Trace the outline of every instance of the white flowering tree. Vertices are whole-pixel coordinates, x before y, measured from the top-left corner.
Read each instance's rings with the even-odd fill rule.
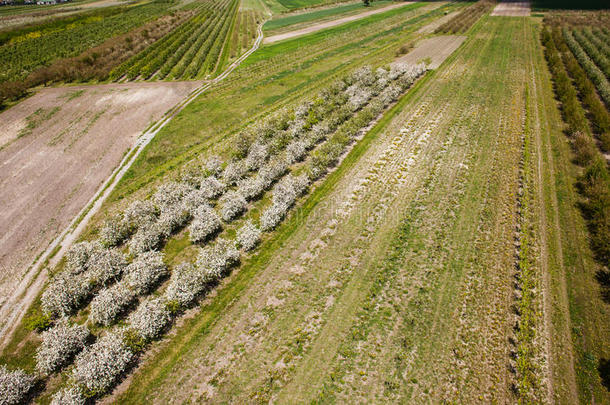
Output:
[[[202,179],[200,183],[200,190],[207,199],[213,199],[218,197],[226,190],[226,185],[214,176],[209,176]]]
[[[116,246],[123,242],[130,234],[131,230],[129,224],[125,221],[121,215],[114,215],[105,221],[104,224],[100,230],[100,240],[104,246],[109,247]]]
[[[89,320],[93,323],[108,326],[131,304],[132,304],[135,298],[135,293],[122,282],[121,282],[100,291],[98,295],[92,300],[90,309]]]
[[[94,252],[89,259],[88,264],[87,276],[91,284],[105,284],[109,282],[118,279],[127,265],[125,257],[121,251],[117,249],[102,249],[94,251]]]
[[[267,186],[266,182],[258,175],[242,179],[237,182],[237,186],[239,194],[243,195],[247,200],[253,200],[260,196],[263,193]]]
[[[221,205],[221,217],[226,221],[230,221],[236,217],[243,212],[246,208],[247,204],[246,199],[242,195],[237,192],[233,191],[229,191],[223,195],[219,201]]]
[[[200,294],[205,288],[206,284],[210,281],[206,274],[200,271],[193,265],[189,263],[182,263],[173,269],[169,284],[164,294],[165,300],[171,303],[177,303],[180,307],[185,307],[192,303],[196,296]]]
[[[287,145],[286,150],[286,156],[288,163],[292,164],[296,162],[301,161],[305,156],[307,152],[308,146],[307,142],[302,140],[296,140]]]
[[[36,380],[34,376],[28,374],[22,370],[17,370],[11,371],[3,365],[0,368],[0,404],[5,405],[14,405],[26,403],[26,399],[28,394],[33,387]]]
[[[81,384],[93,394],[99,394],[105,392],[112,386],[134,358],[134,355],[125,343],[125,337],[123,329],[107,334],[98,339],[95,343],[88,347],[76,357],[73,373],[73,377],[77,383]]]
[[[236,239],[239,245],[244,251],[248,251],[253,249],[259,242],[261,238],[261,230],[250,220],[249,220],[238,230]]]
[[[172,233],[182,227],[190,220],[191,216],[187,208],[182,204],[178,203],[174,205],[169,205],[162,209],[161,214],[157,223],[160,229],[162,236],[165,238],[169,237]]]
[[[42,341],[41,345],[38,347],[36,355],[36,366],[39,371],[43,373],[49,374],[59,369],[67,364],[72,358],[76,354],[82,350],[89,335],[89,330],[83,325],[76,325],[70,326],[66,318],[58,321],[55,326],[43,332],[41,337]]]
[[[82,274],[73,276],[66,273],[62,273],[52,279],[47,287],[44,291],[41,297],[41,305],[44,312],[48,315],[54,315],[61,316],[68,315],[78,308],[89,294],[91,290],[91,285],[86,277]]]
[[[236,161],[230,162],[224,170],[222,174],[222,178],[227,184],[231,185],[235,184],[239,180],[246,176],[248,170],[243,160],[238,160]]]
[[[124,219],[129,226],[135,230],[155,221],[158,215],[158,211],[151,200],[147,200],[143,201],[139,200],[135,200],[128,206],[124,212]]]
[[[191,189],[186,183],[170,182],[161,184],[153,195],[153,200],[157,207],[162,208],[169,206],[173,206],[179,203],[182,199]]]
[[[155,223],[151,223],[139,229],[130,240],[128,244],[131,255],[137,255],[157,248],[163,239],[164,230],[161,225],[156,222]]]
[[[62,389],[55,394],[52,399],[51,405],[86,405],[86,399],[82,390],[79,386],[70,386]]]
[[[138,335],[138,336],[146,341],[153,339],[159,336],[162,331],[169,323],[171,319],[170,313],[164,301],[159,298],[153,298],[143,301],[137,308],[128,318],[128,324]]]
[[[211,156],[206,160],[205,164],[205,168],[208,173],[215,176],[219,175],[222,171],[223,162],[220,158],[219,156]]]
[[[207,246],[201,249],[197,259],[196,265],[198,269],[216,280],[222,277],[223,273],[239,261],[239,252],[234,242],[221,238],[219,238],[213,246]]]
[[[194,189],[185,196],[182,202],[183,207],[188,211],[191,216],[194,216],[196,211],[200,206],[208,204],[209,198],[208,200],[207,194],[203,191],[199,189]]]
[[[163,260],[163,254],[155,251],[151,251],[142,254],[128,266],[125,271],[125,276],[123,280],[127,287],[136,294],[141,295],[149,292],[156,284],[160,279],[168,274],[168,270]]]
[[[246,166],[248,170],[256,170],[260,168],[265,162],[269,153],[266,145],[260,142],[256,142],[251,145],[245,161]]]
[[[189,237],[192,242],[199,242],[203,241],[213,234],[221,229],[221,221],[218,215],[209,205],[205,204],[198,207],[194,214],[194,218],[189,227]]]

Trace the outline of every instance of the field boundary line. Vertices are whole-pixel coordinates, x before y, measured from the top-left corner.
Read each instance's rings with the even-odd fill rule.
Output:
[[[125,155],[121,161],[108,178],[59,236],[58,235],[34,261],[14,292],[7,299],[0,311],[0,318],[4,320],[0,328],[0,351],[5,348],[18,325],[27,311],[31,302],[35,299],[47,278],[48,274],[44,270],[57,264],[63,257],[69,248],[86,227],[91,219],[99,210],[104,202],[110,195],[126,173],[137,159],[145,148],[170,121],[200,95],[230,75],[242,62],[259,48],[263,39],[262,27],[266,20],[257,27],[258,36],[252,47],[231,64],[223,73],[194,90],[183,100],[168,110],[161,119],[147,128],[138,138],[135,144]]]

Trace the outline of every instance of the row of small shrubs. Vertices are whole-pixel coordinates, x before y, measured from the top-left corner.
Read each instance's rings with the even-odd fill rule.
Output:
[[[584,173],[579,179],[579,189],[585,200],[581,205],[590,230],[591,238],[591,247],[599,262],[606,267],[610,264],[610,179],[607,162],[597,148],[593,140],[589,135],[588,123],[584,115],[584,111],[563,65],[557,44],[561,44],[561,33],[559,28],[555,28],[550,32],[546,26],[542,33],[542,42],[545,47],[545,55],[552,74],[557,96],[562,104],[562,110],[564,119],[568,125],[568,133],[571,137],[576,163],[584,167]],[[575,73],[575,84],[582,80],[577,78],[581,74]],[[568,40],[569,36],[565,36],[564,30],[564,37]]]

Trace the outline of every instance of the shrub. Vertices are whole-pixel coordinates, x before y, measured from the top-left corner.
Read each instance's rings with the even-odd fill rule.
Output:
[[[73,387],[64,388],[59,391],[54,395],[50,405],[86,405],[86,399],[83,393],[81,388],[78,386],[71,386]]]
[[[168,274],[168,270],[167,267],[163,261],[163,254],[158,252],[146,252],[139,256],[134,262],[126,267],[124,280],[125,284],[134,292],[139,295],[148,293],[155,284],[164,276]]]
[[[576,163],[582,166],[586,166],[591,163],[594,158],[598,153],[596,145],[593,139],[589,136],[581,132],[578,132],[573,135],[572,140],[572,146],[574,150],[575,154],[575,163]]]
[[[100,239],[103,245],[107,247],[115,246],[121,243],[129,236],[130,232],[130,228],[128,223],[123,220],[121,216],[115,215],[105,221],[103,226],[100,231]]]
[[[38,347],[36,355],[37,368],[40,372],[49,374],[59,369],[68,363],[74,355],[82,350],[89,335],[88,329],[83,325],[78,325],[70,326],[66,318],[58,322],[56,326],[42,333],[42,344]]]
[[[162,236],[166,238],[170,236],[173,232],[182,227],[190,220],[191,216],[187,208],[182,204],[177,204],[175,205],[167,205],[162,211],[157,224]]]
[[[243,179],[237,182],[238,193],[242,195],[245,199],[250,200],[256,199],[258,197],[263,193],[267,186],[266,183],[260,176],[257,175],[252,177]]]
[[[89,319],[92,323],[98,324],[106,326],[110,325],[116,318],[120,314],[134,301],[135,293],[122,283],[118,283],[101,291],[92,301],[90,310]]]
[[[219,175],[222,171],[222,167],[223,163],[219,156],[210,156],[212,157],[208,158],[205,164],[205,168],[208,173],[214,176],[215,176]]]
[[[51,319],[49,315],[40,312],[27,317],[24,320],[26,328],[31,331],[36,331],[40,332],[47,329],[51,324]]]
[[[269,187],[273,182],[279,178],[286,172],[288,168],[288,164],[285,159],[280,157],[276,157],[265,164],[260,170],[258,175],[261,179],[265,185],[265,188]]]
[[[296,162],[301,161],[305,156],[307,152],[307,144],[305,141],[297,140],[292,142],[287,146],[286,151],[287,163],[292,164]]]
[[[84,385],[93,395],[103,393],[109,389],[126,369],[128,365],[133,359],[134,355],[129,349],[124,342],[124,331],[120,330],[116,332],[111,332],[99,338],[97,342],[87,348],[77,356],[73,372],[73,376],[76,382]]]
[[[137,255],[157,248],[163,239],[164,231],[165,231],[158,223],[151,223],[139,229],[128,243],[131,255]]]
[[[247,172],[247,169],[244,160],[233,161],[233,162],[229,163],[223,172],[222,176],[224,180],[227,184],[232,185],[245,176]]]
[[[90,283],[105,284],[116,279],[121,275],[127,264],[125,257],[118,249],[101,249],[95,251],[91,256],[88,262],[88,271],[86,274]]]
[[[143,339],[147,341],[158,337],[161,332],[169,323],[171,319],[170,312],[163,301],[158,298],[153,298],[142,302],[136,310],[129,316],[128,321],[129,326]]]
[[[87,270],[89,260],[93,253],[100,250],[101,246],[97,243],[84,241],[72,245],[66,255],[66,270],[72,274],[79,274]]]
[[[91,289],[89,282],[83,275],[71,276],[67,273],[63,273],[52,279],[49,285],[44,291],[41,297],[41,305],[44,313],[48,315],[54,315],[63,316],[68,315],[80,306],[80,305],[89,294]]]
[[[151,200],[144,201],[136,200],[131,203],[124,212],[124,219],[128,225],[135,229],[138,229],[144,226],[148,225],[156,220],[158,212]]]
[[[252,220],[249,220],[238,230],[236,239],[240,247],[247,251],[251,250],[259,243],[261,236],[261,230],[253,224]]]
[[[240,214],[246,209],[247,203],[245,198],[240,194],[234,191],[230,191],[223,195],[223,197],[219,201],[221,205],[221,216],[226,222],[231,220]]]
[[[248,170],[255,170],[260,168],[265,162],[268,155],[268,151],[266,146],[260,142],[256,142],[251,145],[245,161],[246,166]]]
[[[207,195],[204,191],[199,189],[195,189],[185,196],[182,202],[184,207],[189,213],[192,216],[194,216],[196,211],[199,207],[203,205],[207,205],[208,201]]]
[[[235,246],[235,243],[222,238],[219,238],[215,244],[211,247],[207,246],[201,249],[197,259],[196,265],[200,271],[202,271],[209,275],[207,279],[212,280],[219,279],[224,273],[227,270],[239,260],[239,252]]]
[[[171,182],[167,182],[159,186],[153,196],[153,200],[158,207],[163,208],[169,206],[173,206],[177,205],[188,192],[190,192],[190,188],[184,183]]]
[[[221,229],[221,222],[219,217],[213,209],[206,204],[201,206],[195,211],[194,218],[189,227],[189,237],[192,242],[199,242],[203,241],[211,235]]]
[[[204,196],[209,199],[217,198],[219,196],[225,191],[226,187],[220,180],[213,176],[209,176],[201,180],[200,185],[200,189]]]
[[[35,381],[35,377],[28,374],[22,370],[9,371],[3,364],[0,368],[0,403],[8,405],[19,404],[25,403],[27,395],[34,385]]]
[[[206,285],[210,280],[207,275],[200,271],[191,264],[189,263],[183,263],[175,267],[172,273],[169,284],[164,294],[165,298],[168,302],[176,302],[182,307],[188,306],[204,289]]]

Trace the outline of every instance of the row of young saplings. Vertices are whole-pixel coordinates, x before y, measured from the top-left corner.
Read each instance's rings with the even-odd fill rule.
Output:
[[[311,183],[327,173],[369,124],[403,93],[426,69],[425,65],[399,64],[373,72],[369,67],[362,68],[325,89],[311,102],[303,103],[292,111],[284,110],[241,133],[232,150],[233,159],[226,164],[213,157],[203,165],[190,165],[183,171],[181,181],[171,181],[159,186],[151,199],[133,202],[121,213],[109,219],[100,230],[98,241],[76,243],[67,254],[65,268],[53,277],[40,298],[44,313],[55,319],[53,327],[41,333],[42,342],[36,353],[37,369],[44,376],[60,371],[74,361],[68,385],[53,396],[53,404],[79,404],[108,392],[148,343],[159,337],[177,315],[190,306],[240,261],[240,254],[254,249],[260,241],[263,232],[270,232],[281,222],[295,202],[308,188]],[[186,226],[192,243],[204,244],[195,263],[182,263],[169,271],[159,250],[170,236]],[[8,403],[18,403],[31,388],[36,378],[20,370],[10,371],[3,367],[0,371],[0,398],[10,396]],[[271,203],[263,210],[257,223],[250,218],[237,230],[235,241],[218,236],[224,226],[240,216],[273,185]],[[97,327],[113,325],[130,308],[134,307],[139,304],[115,329],[101,333],[94,343],[88,326],[72,322],[67,318],[89,304],[89,324]],[[165,288],[148,297],[169,275]]]

